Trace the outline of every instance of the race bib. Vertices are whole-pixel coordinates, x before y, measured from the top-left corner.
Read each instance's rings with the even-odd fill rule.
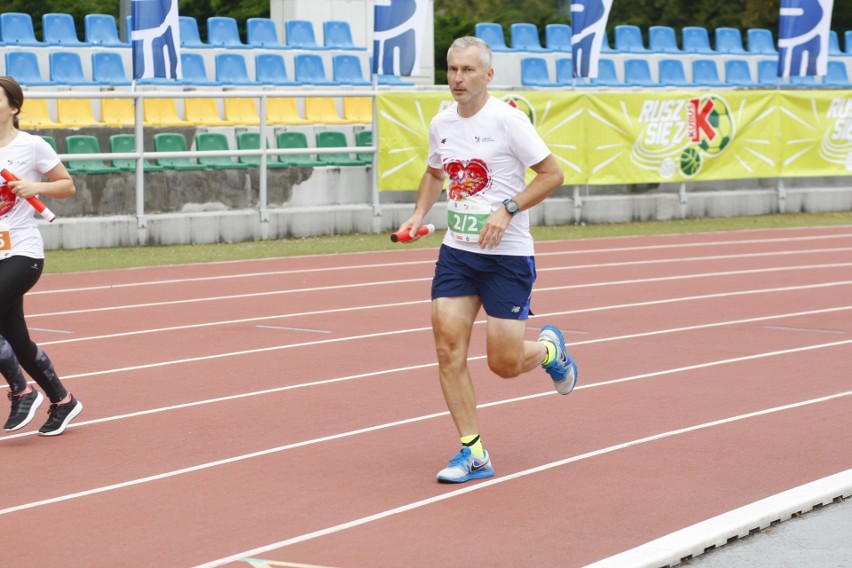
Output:
[[[11,233],[8,223],[0,221],[0,254],[4,253],[8,253],[12,248]]]
[[[487,203],[472,203],[468,200],[462,201],[448,201],[448,227],[453,238],[458,241],[465,242],[477,242],[480,232],[491,213],[490,208]]]

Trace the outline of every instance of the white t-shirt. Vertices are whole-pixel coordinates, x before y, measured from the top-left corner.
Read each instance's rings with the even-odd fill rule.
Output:
[[[526,187],[525,175],[526,169],[544,160],[551,152],[538,134],[528,118],[523,112],[492,96],[474,117],[464,118],[458,115],[456,102],[433,118],[430,127],[430,148],[427,164],[431,167],[443,169],[449,178],[448,195],[448,229],[443,242],[448,246],[477,253],[522,256],[534,255],[532,238],[529,231],[529,215],[527,210],[516,214],[509,224],[501,243],[493,249],[484,250],[477,244],[477,235],[487,217],[501,206],[505,199],[513,198]]]
[[[0,254],[0,258],[18,255],[34,258],[44,258],[44,247],[42,237],[35,219],[36,210],[24,199],[17,197],[8,188],[5,179],[0,178],[0,229],[4,234],[3,241],[9,240],[11,244],[4,242]],[[11,143],[0,149],[0,169],[7,169],[22,180],[41,181],[44,173],[50,171],[60,163],[60,159],[51,146],[40,137],[20,130]]]

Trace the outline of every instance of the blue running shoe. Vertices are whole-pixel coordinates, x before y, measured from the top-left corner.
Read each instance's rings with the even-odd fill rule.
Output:
[[[449,465],[438,473],[437,479],[439,482],[460,483],[473,479],[490,478],[495,474],[487,450],[484,458],[479,458],[472,454],[471,449],[463,446],[462,450],[449,461]]]
[[[558,328],[550,325],[545,325],[542,329],[539,337],[539,341],[546,341],[552,343],[556,348],[556,357],[551,363],[543,367],[553,380],[556,391],[564,395],[570,394],[576,385],[578,377],[578,371],[577,366],[573,359],[568,355],[566,345],[562,334]]]

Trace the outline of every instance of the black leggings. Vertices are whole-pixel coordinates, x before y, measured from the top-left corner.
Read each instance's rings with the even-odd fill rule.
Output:
[[[44,353],[30,338],[24,315],[23,306],[24,294],[34,286],[41,276],[45,260],[19,256],[13,256],[0,261],[0,370],[9,384],[13,393],[18,393],[26,389],[26,384],[17,363],[33,378],[53,403],[59,402],[67,396],[67,392],[59,380],[50,361]]]

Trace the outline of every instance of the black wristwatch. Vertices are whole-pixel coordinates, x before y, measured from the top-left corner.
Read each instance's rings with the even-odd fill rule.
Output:
[[[506,210],[513,216],[519,213],[520,211],[519,205],[512,199],[505,199],[502,203]]]

